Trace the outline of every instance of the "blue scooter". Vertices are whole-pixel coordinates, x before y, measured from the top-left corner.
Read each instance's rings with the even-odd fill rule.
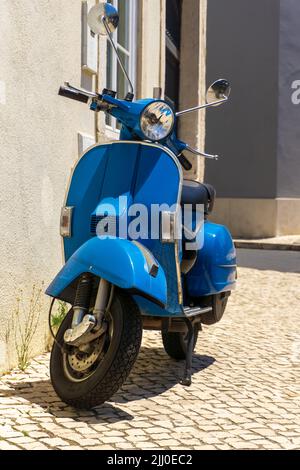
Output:
[[[107,34],[131,89],[124,99],[117,99],[115,91],[104,89],[101,95],[73,87],[68,82],[60,88],[59,95],[88,104],[93,112],[104,111],[121,123],[120,141],[96,145],[88,149],[79,160],[73,171],[61,217],[61,233],[66,263],[45,292],[53,298],[68,302],[72,307],[59,329],[52,348],[50,370],[53,387],[63,402],[79,408],[91,408],[106,402],[125,382],[136,360],[140,348],[143,329],[162,331],[162,339],[167,355],[177,360],[185,360],[185,369],[182,384],[187,386],[191,384],[193,350],[202,324],[211,325],[219,321],[224,313],[229,295],[236,283],[236,253],[230,233],[225,227],[209,222],[208,217],[213,208],[215,193],[213,186],[183,179],[182,166],[188,171],[192,166],[183,152],[188,151],[209,158],[218,157],[197,151],[178,139],[175,131],[177,118],[186,113],[227,102],[230,92],[229,82],[219,79],[208,89],[206,105],[176,113],[166,100],[146,99],[134,101],[134,91],[111,35],[118,25],[118,13],[111,4],[100,3],[91,9],[87,19],[94,34]]]

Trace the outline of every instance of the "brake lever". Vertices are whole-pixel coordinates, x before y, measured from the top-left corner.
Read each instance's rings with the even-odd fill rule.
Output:
[[[186,145],[186,150],[187,150],[195,155],[198,155],[203,157],[207,159],[218,160],[219,158],[219,156],[218,155],[214,155],[208,154],[204,152],[198,151],[198,150],[193,148],[188,145]]]

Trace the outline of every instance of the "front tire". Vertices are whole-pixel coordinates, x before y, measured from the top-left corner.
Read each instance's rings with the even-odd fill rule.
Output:
[[[172,333],[167,332],[167,333],[162,332],[162,337],[164,348],[167,354],[172,358],[176,360],[182,360],[186,359],[187,349],[187,333],[171,332]],[[199,331],[198,326],[194,326],[194,343],[193,350],[195,349],[198,337]]]
[[[71,327],[73,311],[71,310],[61,325],[52,349],[50,361],[50,375],[53,387],[62,401],[76,408],[89,409],[101,405],[112,397],[126,380],[136,360],[140,348],[142,337],[142,319],[138,308],[131,296],[117,290],[107,319],[108,329],[105,336],[97,339],[89,345],[90,349],[86,352],[81,351],[77,348],[66,346],[63,339],[65,331]]]

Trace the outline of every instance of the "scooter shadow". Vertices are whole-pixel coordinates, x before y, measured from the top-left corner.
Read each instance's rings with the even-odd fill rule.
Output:
[[[114,423],[133,420],[134,416],[111,403],[107,402],[100,407],[90,410],[80,410],[72,408],[61,401],[57,396],[54,391],[50,380],[29,380],[15,383],[11,382],[6,382],[10,389],[0,390],[0,396],[11,397],[19,399],[21,398],[32,404],[33,416],[37,415],[46,419],[50,417],[75,421],[76,422],[85,423],[89,425],[94,424],[101,424]]]
[[[142,347],[139,354],[138,359],[127,381],[112,399],[113,403],[125,403],[158,396],[177,385],[183,377],[185,361],[177,361],[168,357],[163,348],[150,348]],[[204,370],[212,365],[216,361],[213,357],[203,355],[193,354],[192,373],[194,375]]]
[[[134,419],[132,415],[117,406],[119,404],[123,404],[139,400],[158,396],[164,392],[178,384],[181,378],[184,370],[184,361],[176,361],[169,358],[166,354],[163,348],[149,348],[142,347],[136,363],[129,377],[126,382],[118,392],[105,404],[90,411],[76,410],[68,406],[59,400],[55,393],[51,384],[50,380],[30,380],[30,376],[21,382],[7,382],[10,388],[6,389],[0,391],[0,395],[19,398],[22,398],[36,406],[43,408],[44,412],[49,414],[57,418],[69,418],[90,424],[127,421]],[[209,356],[202,356],[194,353],[193,360],[193,374],[199,373],[214,363],[215,359]]]

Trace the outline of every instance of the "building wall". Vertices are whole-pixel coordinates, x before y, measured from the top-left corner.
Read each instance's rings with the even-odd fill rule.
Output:
[[[300,233],[300,170],[298,149],[300,142],[299,120],[300,116],[300,99],[296,105],[291,100],[293,91],[299,96],[300,80],[299,62],[300,38],[298,19],[300,11],[300,3],[296,0],[227,0],[220,15],[220,0],[210,0],[208,4],[207,69],[208,82],[222,76],[230,81],[232,86],[232,94],[229,103],[222,107],[207,111],[207,147],[223,157],[217,162],[206,162],[206,180],[216,186],[218,196],[213,220],[228,225],[236,237],[269,237],[279,235],[291,235]],[[296,89],[292,89],[292,84],[296,85]]]
[[[71,168],[78,158],[80,151],[97,140],[102,142],[118,138],[118,134],[107,129],[103,112],[96,115],[90,112],[85,105],[57,96],[58,88],[65,81],[91,89],[96,87],[100,92],[106,84],[106,37],[96,41],[96,69],[99,73],[94,77],[82,68],[82,0],[30,0],[1,0],[0,5],[0,137],[1,147],[0,170],[2,185],[0,189],[0,261],[0,373],[17,364],[16,343],[11,321],[20,296],[24,301],[25,317],[29,310],[32,287],[48,284],[62,266],[62,256],[59,226],[60,213]],[[166,0],[138,0],[139,9],[137,51],[137,97],[152,97],[154,87],[161,87],[164,92],[165,68],[165,22]],[[185,22],[182,57],[183,61],[182,106],[189,95],[189,68],[201,59],[201,67],[196,64],[197,74],[191,85],[194,105],[203,99],[205,55],[199,48],[204,46],[206,0],[194,1],[195,11],[188,11],[192,29]],[[43,295],[39,327],[31,347],[30,354],[34,355],[44,350],[48,335],[47,316],[50,300]],[[203,145],[204,133],[204,115],[192,120],[190,126],[181,129],[181,136],[197,147]],[[195,33],[197,49],[194,56],[190,54],[189,43]],[[195,177],[200,177],[201,170],[196,160]],[[25,327],[23,315],[19,328]],[[88,0],[89,8],[94,4],[94,0]],[[191,0],[183,0],[186,8]],[[200,37],[197,31],[201,24]]]
[[[182,9],[181,67],[180,86],[180,109],[186,109],[205,103],[206,85],[206,29],[207,7],[207,0],[183,0]],[[182,116],[179,121],[179,132],[181,139],[185,141],[192,147],[203,150],[205,143],[205,120],[206,114],[204,110]],[[185,178],[195,180],[202,181],[204,177],[204,159],[187,152],[186,155],[193,165],[192,171],[185,172]]]
[[[277,158],[278,162],[277,181],[277,197],[282,198],[300,198],[300,163],[299,159],[300,131],[300,91],[300,67],[299,63],[300,51],[300,30],[299,26],[300,10],[300,2],[296,0],[280,0],[280,20],[279,24],[280,32],[279,55],[279,108],[278,153]]]
[[[165,0],[139,0],[138,46],[137,53],[137,98],[153,97],[153,88],[158,87],[162,88],[162,94],[164,94],[165,68],[165,17],[166,11]]]
[[[251,2],[247,0],[227,0],[220,15],[220,0],[210,0],[208,4],[207,67],[207,81],[211,82],[218,78],[226,78],[231,82],[232,92],[229,103],[219,108],[213,108],[207,111],[207,120],[206,143],[209,150],[223,157],[217,162],[206,162],[206,179],[216,186],[219,198],[272,198],[276,196],[276,182],[277,122],[278,66],[278,24],[279,0],[262,0]]]
[[[16,363],[14,334],[8,342],[7,335],[12,315],[22,288],[25,305],[29,301],[33,284],[40,286],[43,280],[47,285],[60,268],[62,262],[59,229],[60,212],[71,167],[78,157],[78,131],[94,136],[95,132],[95,117],[84,105],[57,96],[58,86],[67,80],[75,84],[90,81],[81,72],[81,0],[55,0],[0,0],[0,28],[1,32],[0,49],[0,138],[1,145],[0,172],[1,177],[0,198],[0,261],[0,372]],[[43,295],[43,312],[39,330],[35,336],[32,353],[41,351],[45,348],[46,322],[46,312],[50,301]]]

